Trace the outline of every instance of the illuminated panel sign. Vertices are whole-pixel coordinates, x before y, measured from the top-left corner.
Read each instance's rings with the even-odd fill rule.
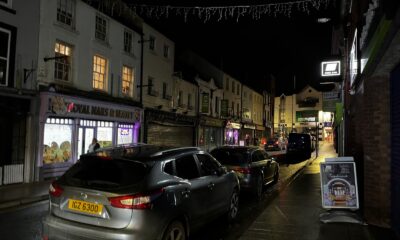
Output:
[[[340,61],[330,61],[326,62],[322,62],[321,65],[321,76],[323,77],[336,76],[340,76]]]

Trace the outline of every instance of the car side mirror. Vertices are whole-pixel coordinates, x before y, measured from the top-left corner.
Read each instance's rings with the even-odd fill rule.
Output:
[[[227,172],[227,168],[224,166],[220,166],[217,171],[217,175],[220,176],[226,173]]]

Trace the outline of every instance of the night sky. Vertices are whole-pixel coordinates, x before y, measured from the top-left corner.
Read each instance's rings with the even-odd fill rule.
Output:
[[[143,17],[147,22],[175,42],[176,48],[188,47],[209,61],[216,66],[252,88],[259,89],[271,74],[276,78],[277,96],[282,93],[291,94],[294,88],[294,78],[296,78],[296,91],[299,91],[308,84],[318,89],[323,90],[319,83],[320,61],[330,57],[331,49],[331,36],[333,24],[339,11],[335,0],[331,0],[327,8],[321,7],[318,11],[310,7],[310,14],[301,11],[293,10],[290,18],[280,15],[276,17],[263,15],[261,19],[255,20],[246,15],[238,20],[232,19],[218,21],[216,16],[205,22],[196,16],[190,16],[185,23],[183,16],[177,16],[170,14],[168,18]],[[162,5],[166,4],[176,6],[199,6],[197,3],[192,3],[188,1],[183,5],[176,1],[157,1],[157,4]],[[333,19],[326,23],[317,23],[318,17],[328,17]],[[261,2],[246,1],[246,5],[257,4]],[[200,6],[208,6],[207,1],[204,0]],[[224,5],[231,6],[236,4],[232,1]],[[213,1],[209,1],[218,6],[224,6]],[[264,4],[271,1],[260,1]]]

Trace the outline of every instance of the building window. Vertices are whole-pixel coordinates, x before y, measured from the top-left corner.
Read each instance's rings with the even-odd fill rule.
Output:
[[[130,96],[134,95],[133,94],[132,88],[134,80],[134,77],[133,72],[134,74],[133,68],[127,66],[123,66],[122,71],[122,91],[123,95]]]
[[[235,93],[235,84],[232,80],[232,93]]]
[[[240,110],[239,103],[237,103],[237,116],[240,116]]]
[[[163,82],[163,90],[162,94],[164,95],[162,95],[163,99],[166,99],[167,97],[167,83]]]
[[[156,40],[154,36],[150,36],[149,39],[149,49],[154,51],[155,49],[155,42]]]
[[[96,89],[105,91],[106,90],[105,85],[106,87],[107,73],[107,59],[97,55],[95,55],[93,59],[93,88]]]
[[[4,5],[10,8],[13,6],[11,6],[12,4],[12,0],[0,0],[0,5]]]
[[[215,104],[215,113],[219,113],[219,106],[220,98],[218,97],[216,97]]]
[[[54,79],[56,80],[69,81],[70,75],[71,64],[72,48],[64,43],[56,42],[55,47],[55,64]]]
[[[238,83],[237,87],[236,91],[237,89],[237,95],[240,95],[240,87]]]
[[[148,77],[148,82],[147,91],[148,95],[151,95],[152,93],[153,88],[154,78],[150,77]]]
[[[234,102],[232,102],[231,105],[231,114],[233,117],[234,113]]]
[[[97,14],[96,19],[95,34],[95,38],[102,41],[106,42],[107,40],[107,21],[105,18],[98,15]]]
[[[128,53],[132,53],[132,33],[129,31],[125,30],[124,33],[124,51]]]
[[[229,91],[229,78],[226,78],[226,90]]]
[[[192,106],[191,102],[192,100],[191,101],[192,96],[189,92],[187,100],[187,106],[188,108]]]
[[[168,45],[164,45],[164,56],[165,58],[169,58],[169,46]]]
[[[0,28],[0,79],[0,86],[7,86],[8,84],[9,65],[10,63],[10,52],[11,36],[11,32],[7,30]]]
[[[179,91],[178,96],[178,106],[182,106],[183,102],[183,91]]]
[[[73,0],[58,0],[57,3],[57,21],[64,24],[69,26],[72,27],[74,26],[75,8],[75,1]]]

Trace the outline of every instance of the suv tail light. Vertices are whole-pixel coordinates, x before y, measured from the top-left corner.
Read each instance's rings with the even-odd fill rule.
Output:
[[[251,172],[251,168],[245,167],[237,167],[239,168],[235,168],[234,171],[244,174],[250,174]]]
[[[59,197],[63,193],[64,189],[59,186],[56,182],[52,182],[49,187],[49,194],[55,197]]]
[[[129,195],[114,197],[110,197],[109,199],[111,206],[118,208],[137,209],[151,209],[153,201],[159,197],[164,192],[163,188],[156,191],[147,194],[143,194],[139,193],[140,194]]]

